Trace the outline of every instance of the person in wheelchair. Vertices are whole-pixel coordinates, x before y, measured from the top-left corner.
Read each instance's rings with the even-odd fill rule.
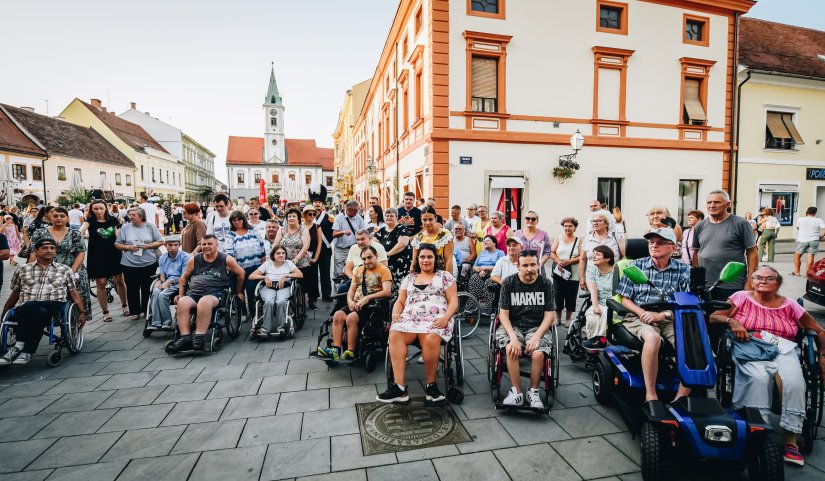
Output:
[[[342,294],[348,291],[351,285],[355,269],[361,266],[363,262],[361,255],[364,248],[372,246],[377,253],[377,263],[388,266],[388,258],[385,250],[383,246],[372,238],[372,234],[367,229],[363,229],[356,232],[356,244],[350,247],[345,261],[342,280],[345,276],[345,280],[339,284],[337,294]]]
[[[378,251],[374,246],[368,245],[361,250],[361,265],[354,269],[351,283],[347,295],[347,305],[333,314],[332,339],[332,347],[318,346],[319,355],[336,361],[342,359],[354,359],[358,356],[354,349],[357,344],[358,324],[361,317],[365,319],[372,314],[373,305],[369,301],[391,297],[392,281],[392,274],[386,265],[378,261]],[[343,350],[343,333],[344,323],[347,327],[347,350]],[[358,234],[359,243],[365,238],[360,230]],[[351,261],[348,259],[346,266],[350,266]]]
[[[586,339],[581,345],[586,349],[599,349],[605,347],[603,341],[607,331],[607,314],[606,301],[612,297],[615,257],[613,250],[607,246],[601,245],[595,247],[586,274],[586,285],[590,296],[591,304],[585,313],[586,323],[582,331]]]
[[[782,276],[772,267],[764,265],[758,267],[750,278],[753,290],[736,292],[728,298],[731,308],[714,312],[710,317],[710,323],[727,325],[737,342],[749,342],[752,337],[771,342],[775,337],[778,344],[778,352],[772,360],[753,360],[741,363],[734,355],[734,362],[736,367],[732,402],[735,409],[749,407],[758,409],[765,420],[769,419],[772,402],[772,382],[776,381],[782,402],[780,425],[783,429],[784,458],[786,462],[803,466],[804,462],[797,445],[797,435],[802,433],[806,407],[806,386],[800,361],[800,354],[796,340],[799,329],[810,329],[817,333],[816,342],[819,354],[819,368],[825,377],[825,358],[822,354],[825,347],[825,332],[805,309],[792,299],[779,295],[778,291],[782,284]]]
[[[16,322],[16,342],[0,359],[0,365],[27,364],[36,350],[43,334],[43,330],[60,311],[69,299],[77,306],[79,312],[78,321],[78,328],[82,328],[87,319],[85,304],[77,289],[72,268],[54,261],[57,253],[57,244],[52,238],[41,238],[34,243],[33,248],[35,262],[22,265],[14,273],[10,283],[11,293],[3,308],[3,316],[14,306],[14,311],[11,321]]]
[[[520,370],[519,363],[523,353],[531,359],[531,369],[530,388],[527,393],[527,399],[531,408],[543,410],[544,404],[540,398],[538,389],[545,364],[545,357],[552,354],[553,342],[550,329],[555,322],[555,300],[552,283],[548,278],[539,275],[539,253],[534,250],[525,250],[520,253],[518,274],[507,277],[502,284],[499,305],[499,318],[501,324],[496,332],[496,339],[499,349],[506,349],[507,359],[507,367],[512,386],[503,402],[506,406],[520,406],[525,403],[521,387]]]
[[[514,274],[517,274],[519,270],[519,256],[522,250],[522,245],[520,240],[515,237],[507,238],[505,242],[507,249],[507,256],[498,259],[493,269],[490,274],[490,282],[501,285],[504,279]]]
[[[186,252],[180,250],[181,242],[179,236],[167,236],[165,242],[167,252],[161,255],[159,262],[159,278],[160,284],[155,287],[150,298],[152,317],[152,328],[171,327],[172,323],[171,306],[172,301],[178,292],[178,283],[191,255]]]
[[[457,288],[454,277],[448,271],[436,269],[437,250],[434,244],[419,244],[417,259],[413,259],[412,272],[402,280],[397,301],[393,306],[392,321],[389,337],[389,345],[394,384],[378,396],[376,400],[387,403],[404,403],[410,400],[405,383],[405,373],[408,345],[418,340],[420,346],[426,374],[425,398],[428,403],[442,403],[446,399],[437,386],[436,382],[441,342],[449,341],[453,332],[453,316],[458,308]]]
[[[291,290],[288,283],[294,279],[303,279],[303,273],[293,262],[287,259],[287,252],[285,247],[278,245],[270,253],[270,259],[249,275],[249,280],[254,281],[264,280],[265,286],[261,288],[259,295],[264,303],[261,324],[253,323],[250,339],[261,337],[266,338],[271,333],[284,334],[284,324],[287,318],[287,312]]]
[[[179,281],[179,292],[175,299],[177,307],[177,325],[181,336],[168,348],[171,354],[189,350],[205,350],[205,335],[209,329],[213,311],[225,301],[226,291],[231,282],[230,273],[235,276],[235,292],[240,301],[244,303],[244,271],[232,257],[218,251],[218,238],[212,234],[206,234],[201,241],[201,252],[190,258]],[[194,336],[191,329],[190,318],[192,311],[196,311],[196,321]]]
[[[623,296],[622,305],[629,311],[622,324],[625,330],[643,342],[641,361],[646,390],[645,401],[657,400],[656,383],[658,373],[659,351],[664,339],[673,346],[675,338],[673,313],[671,311],[657,312],[646,311],[640,305],[662,301],[661,293],[685,292],[690,290],[690,267],[671,257],[678,250],[676,236],[671,228],[654,228],[643,237],[648,240],[649,257],[638,259],[632,263],[644,272],[654,286],[635,284],[625,276],[620,281],[617,293]],[[690,392],[688,388],[680,384],[676,398],[687,396]]]

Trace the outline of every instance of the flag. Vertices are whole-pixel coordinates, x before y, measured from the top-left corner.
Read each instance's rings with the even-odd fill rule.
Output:
[[[260,183],[259,202],[262,204],[266,202],[267,202],[266,189],[265,184],[265,180],[262,178],[260,181]]]

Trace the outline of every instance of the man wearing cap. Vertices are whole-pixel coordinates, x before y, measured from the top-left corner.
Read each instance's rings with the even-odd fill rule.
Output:
[[[491,274],[490,281],[497,284],[501,285],[504,279],[514,274],[518,274],[519,266],[519,255],[522,250],[522,245],[519,239],[512,237],[505,240],[508,255],[497,260]]]
[[[3,316],[14,306],[14,313],[10,321],[17,323],[16,333],[16,344],[10,347],[0,360],[0,365],[27,364],[37,348],[45,328],[53,317],[59,314],[65,303],[70,297],[79,310],[78,327],[83,327],[87,318],[85,304],[76,287],[73,272],[69,266],[54,262],[58,246],[52,238],[41,238],[34,243],[35,262],[22,265],[14,272],[11,282],[11,293],[3,308]]]
[[[159,262],[159,279],[161,284],[152,291],[150,300],[152,308],[151,328],[171,327],[172,317],[170,308],[172,300],[178,292],[178,283],[191,255],[180,249],[181,244],[179,236],[167,236],[164,240],[167,252],[161,255]]]
[[[625,318],[623,324],[626,330],[643,342],[641,361],[646,390],[646,401],[657,400],[656,381],[658,373],[658,354],[663,338],[672,345],[674,344],[674,319],[672,311],[655,312],[648,311],[639,306],[662,301],[660,291],[668,297],[671,293],[688,291],[690,287],[690,267],[671,256],[677,251],[676,236],[672,229],[666,227],[653,229],[643,236],[648,240],[649,257],[638,259],[631,263],[641,270],[655,287],[634,284],[627,276],[622,277],[617,292],[623,297],[622,304],[629,312]],[[681,385],[676,396],[685,396],[690,393],[688,389]]]

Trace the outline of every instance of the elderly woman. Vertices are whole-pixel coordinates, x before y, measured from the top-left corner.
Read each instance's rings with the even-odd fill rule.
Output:
[[[191,253],[199,251],[201,238],[206,234],[206,225],[200,217],[201,211],[197,203],[190,202],[183,205],[183,217],[186,221],[186,225],[182,231],[181,236],[181,248],[184,252]]]
[[[453,227],[454,256],[455,256],[458,266],[456,270],[458,276],[460,277],[462,273],[460,270],[466,265],[466,269],[470,270],[477,256],[473,240],[467,234],[465,224],[458,222]]]
[[[392,273],[393,281],[393,290],[395,291],[404,277],[410,272],[411,256],[410,238],[406,227],[398,223],[398,211],[394,208],[388,208],[384,213],[385,225],[377,230],[373,235],[374,239],[384,247],[388,257],[388,267]]]
[[[486,284],[490,277],[491,273],[499,259],[505,256],[504,251],[497,249],[495,236],[488,235],[483,239],[484,249],[477,257],[473,266],[473,273],[470,278],[468,288],[469,292],[478,299],[484,301],[487,309],[492,308],[492,295],[486,287]]]
[[[817,332],[816,343],[820,354],[819,361],[821,370],[825,374],[825,356],[821,355],[825,347],[825,332],[811,316],[795,300],[777,294],[782,283],[782,276],[772,267],[763,265],[757,268],[751,276],[752,291],[740,291],[729,297],[731,308],[713,313],[710,318],[712,323],[727,324],[737,342],[749,342],[752,337],[758,337],[768,341],[775,337],[778,342],[778,354],[771,360],[750,361],[741,363],[734,357],[736,368],[733,398],[733,404],[736,409],[747,407],[759,409],[764,419],[768,420],[771,410],[772,381],[776,380],[782,399],[782,408],[780,424],[784,431],[784,461],[803,466],[804,461],[797,448],[797,435],[801,433],[805,412],[805,384],[799,359],[799,351],[795,341],[799,329],[811,329]]]
[[[393,367],[394,384],[378,396],[376,400],[387,403],[409,401],[409,396],[405,382],[405,373],[408,345],[419,339],[426,376],[425,398],[427,403],[444,403],[445,397],[438,388],[436,382],[441,342],[450,340],[453,328],[453,316],[458,308],[457,289],[453,276],[448,272],[439,268],[437,262],[438,250],[433,244],[421,244],[414,259],[412,272],[402,281],[398,299],[393,307],[392,320],[389,337],[389,353]]]
[[[245,215],[240,211],[234,211],[229,215],[230,231],[225,240],[224,253],[235,258],[239,266],[244,269],[246,278],[245,283],[245,295],[247,303],[247,318],[250,319],[254,311],[254,292],[257,283],[249,279],[249,275],[260,267],[266,260],[266,252],[264,242],[250,226]]]
[[[128,212],[129,223],[123,225],[119,230],[115,243],[115,247],[123,252],[120,262],[122,266],[125,283],[129,311],[131,315],[129,319],[133,321],[138,320],[140,314],[145,314],[151,293],[150,289],[153,276],[158,267],[158,249],[163,243],[162,237],[157,227],[153,224],[146,221],[146,213],[141,207],[130,208]]]
[[[543,230],[538,228],[539,218],[538,214],[534,211],[528,211],[524,218],[525,224],[524,228],[516,231],[512,236],[519,240],[523,250],[533,250],[539,253],[540,257],[539,263],[541,275],[546,276],[545,265],[551,256],[551,250],[552,242],[548,233]]]
[[[54,207],[49,213],[51,225],[38,229],[31,234],[30,242],[32,246],[40,239],[52,239],[57,245],[57,253],[53,261],[70,267],[74,273],[74,278],[77,289],[83,299],[88,318],[91,321],[91,304],[89,280],[84,262],[86,253],[86,249],[81,232],[68,228],[68,211],[62,207]],[[36,258],[34,250],[30,249],[28,263],[35,262]]]
[[[253,340],[259,337],[266,338],[271,333],[283,334],[283,327],[286,320],[290,294],[290,290],[285,282],[295,279],[301,279],[303,274],[292,261],[287,260],[287,250],[282,246],[277,246],[271,252],[267,261],[249,275],[249,280],[255,282],[263,279],[266,285],[260,289],[260,294],[264,304],[261,323],[252,325],[250,339]]]
[[[678,242],[682,242],[682,230],[675,220],[671,218],[668,208],[661,204],[654,204],[648,209],[647,214],[650,230],[667,227],[673,229]]]
[[[624,257],[624,250],[625,244],[624,239],[618,239],[615,235],[610,232],[613,228],[613,217],[607,210],[599,210],[592,213],[590,219],[592,226],[592,230],[581,242],[581,247],[579,261],[579,283],[581,291],[586,289],[586,271],[589,259],[591,258],[595,247],[599,245],[605,245],[613,250],[615,259],[619,260]]]
[[[554,262],[552,277],[555,287],[554,291],[557,318],[561,323],[562,311],[566,309],[565,325],[569,325],[576,308],[577,295],[579,286],[580,273],[577,265],[580,261],[581,241],[576,235],[576,230],[578,226],[578,220],[572,217],[564,217],[561,222],[564,232],[554,239],[551,248],[551,257]]]
[[[604,245],[595,247],[586,275],[586,283],[592,305],[585,311],[586,323],[582,331],[588,339],[581,344],[585,349],[596,349],[604,347],[603,338],[607,331],[607,314],[606,301],[612,297],[613,283],[613,267],[616,260],[612,249]]]
[[[309,232],[301,223],[301,212],[296,208],[289,208],[286,213],[286,225],[278,231],[274,244],[277,245],[282,245],[286,248],[288,255],[288,259],[292,261],[300,270],[309,266],[309,261],[308,252],[311,244],[311,240]]]
[[[422,230],[413,237],[411,243],[413,250],[413,259],[416,259],[418,247],[423,244],[432,244],[436,247],[438,268],[443,269],[449,272],[453,272],[455,262],[453,254],[454,250],[453,237],[449,231],[439,226],[437,219],[437,214],[434,208],[428,206],[421,209],[421,214]]]
[[[496,240],[496,246],[499,250],[506,251],[506,239],[512,236],[512,231],[509,226],[504,223],[505,217],[503,213],[499,211],[494,211],[490,217],[490,224],[485,231],[485,235],[492,235]]]

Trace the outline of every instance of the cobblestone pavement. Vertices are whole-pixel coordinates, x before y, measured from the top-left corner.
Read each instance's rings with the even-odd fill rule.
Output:
[[[558,401],[548,416],[503,413],[492,408],[486,376],[486,325],[464,343],[467,373],[464,404],[452,407],[475,441],[471,443],[363,457],[354,403],[369,402],[386,386],[382,367],[367,375],[362,367],[329,369],[324,363],[306,358],[329,305],[323,304],[294,341],[258,343],[239,339],[225,343],[222,351],[208,356],[171,358],[163,352],[164,337],[142,338],[142,324],[116,316],[113,323],[103,323],[96,302],[94,319],[86,328],[86,342],[82,354],[67,357],[59,368],[44,367],[45,346],[28,366],[15,366],[0,374],[0,468],[0,480],[132,480],[315,479],[333,472],[334,480],[527,479],[576,480],[582,479],[639,480],[639,439],[632,439],[615,410],[597,404],[590,389],[590,373],[562,356]],[[817,443],[804,468],[786,467],[786,480],[825,480],[825,441]],[[746,472],[732,474],[713,466],[690,465],[670,466],[669,479],[746,479]],[[421,366],[411,365],[408,376],[413,394],[423,394]],[[798,297],[805,281],[789,278],[782,290]],[[777,264],[783,273],[789,272],[788,255],[779,255]],[[12,271],[6,262],[6,280]]]

